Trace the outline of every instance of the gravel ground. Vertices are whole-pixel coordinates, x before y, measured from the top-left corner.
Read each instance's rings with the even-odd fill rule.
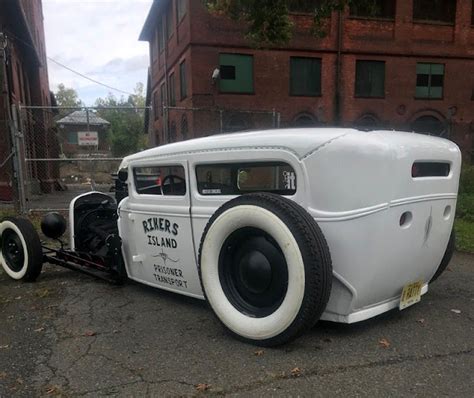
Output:
[[[365,322],[347,326],[321,321],[315,328],[293,343],[274,349],[262,349],[236,341],[225,332],[205,303],[131,283],[117,287],[72,272],[47,265],[37,284],[16,283],[0,272],[0,397],[21,396],[184,396],[219,395],[242,396],[437,396],[474,397],[474,309],[474,256],[457,253],[447,272],[433,285],[420,303],[402,312],[394,311]]]

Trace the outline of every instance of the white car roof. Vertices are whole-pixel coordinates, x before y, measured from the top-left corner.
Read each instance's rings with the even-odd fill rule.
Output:
[[[367,143],[382,139],[388,143],[398,145],[415,140],[425,143],[436,143],[447,147],[456,145],[447,140],[414,133],[390,131],[378,131],[366,132],[354,129],[344,128],[299,128],[295,129],[280,129],[256,131],[216,135],[174,143],[153,148],[125,157],[121,167],[125,167],[132,161],[190,154],[198,152],[208,152],[239,149],[279,149],[291,152],[299,159],[303,159],[320,148],[340,138],[350,136],[357,137],[356,142],[362,146]]]

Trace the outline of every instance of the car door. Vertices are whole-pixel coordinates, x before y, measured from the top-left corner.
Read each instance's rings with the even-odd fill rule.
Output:
[[[128,171],[129,189],[129,197],[121,202],[119,211],[120,217],[119,226],[123,244],[123,251],[128,275],[132,279],[153,286],[191,296],[203,298],[197,270],[190,216],[190,190],[188,165],[186,161],[148,162],[131,164]]]

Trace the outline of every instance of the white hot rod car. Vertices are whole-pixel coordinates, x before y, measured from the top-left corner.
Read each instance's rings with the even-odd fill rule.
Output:
[[[117,281],[128,279],[199,299],[206,299],[221,322],[231,333],[246,341],[265,346],[284,344],[313,326],[319,319],[347,323],[362,321],[395,308],[403,309],[419,301],[431,282],[441,274],[449,262],[454,249],[453,229],[461,162],[460,150],[448,140],[418,134],[389,131],[362,132],[350,129],[290,129],[240,133],[196,139],[155,148],[124,158],[118,173],[115,197],[100,192],[91,192],[75,198],[70,205],[69,218],[70,243],[58,249],[42,244],[32,225],[24,218],[5,218],[0,225],[2,266],[8,275],[17,280],[35,280],[44,261]],[[58,240],[66,229],[66,222],[58,213],[49,213],[41,222],[45,236]]]

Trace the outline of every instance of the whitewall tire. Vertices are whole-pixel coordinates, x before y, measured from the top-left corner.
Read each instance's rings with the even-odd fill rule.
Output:
[[[0,223],[0,263],[5,272],[14,280],[32,281],[36,280],[42,270],[43,256],[40,239],[38,235],[30,221],[26,219],[14,217],[6,217]]]
[[[266,193],[260,193],[241,196],[227,203],[217,210],[205,229],[201,243],[199,261],[201,282],[206,298],[219,320],[234,334],[246,341],[263,346],[282,344],[293,339],[310,327],[318,320],[326,306],[331,289],[332,269],[329,251],[322,232],[308,213],[296,203],[280,196]]]

